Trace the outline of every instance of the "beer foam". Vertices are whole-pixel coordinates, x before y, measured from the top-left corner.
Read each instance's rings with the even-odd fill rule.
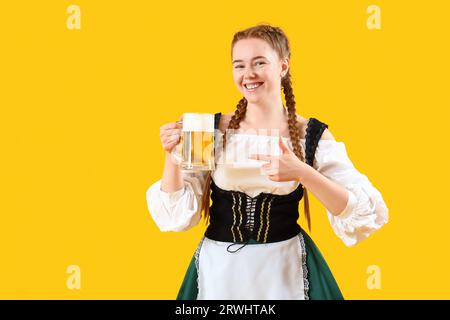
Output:
[[[214,132],[214,114],[200,113],[183,113],[183,128],[182,130],[186,132],[193,131]]]

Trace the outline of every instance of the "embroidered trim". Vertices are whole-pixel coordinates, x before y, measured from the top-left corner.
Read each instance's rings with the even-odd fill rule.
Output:
[[[264,241],[262,242],[266,243],[267,241],[267,237],[270,225],[270,220],[269,216],[270,214],[271,204],[273,200],[273,198],[271,198],[268,204],[267,214],[266,215],[266,219],[267,223],[264,237]]]
[[[240,229],[242,224],[243,219],[242,208],[242,200],[240,195],[238,195],[239,201],[239,209],[240,221],[238,226],[237,227],[238,232],[240,237],[241,242],[243,241],[243,237]]]
[[[236,223],[236,218],[235,205],[236,203],[235,196],[236,195],[232,194],[233,202],[232,208],[233,216],[233,223],[231,227],[231,230],[233,238],[233,242],[236,242],[236,239],[233,228],[234,227]]]
[[[246,204],[246,210],[247,220],[245,226],[245,228],[251,232],[253,231],[254,225],[254,216],[256,207],[256,203],[257,199],[251,197],[247,195],[246,194],[247,199]]]
[[[308,296],[309,291],[308,270],[307,266],[306,257],[307,253],[306,252],[306,248],[303,235],[300,232],[298,236],[299,237],[301,250],[300,255],[301,253],[301,265],[303,276],[304,294],[305,300],[309,300],[309,294]]]
[[[258,241],[260,241],[261,233],[263,225],[263,219],[264,205],[266,200],[268,196],[266,196],[263,200],[261,207],[260,218],[260,226],[258,231],[257,240]]]
[[[194,254],[196,270],[197,274],[197,289],[198,293],[197,294],[197,299],[200,294],[199,277],[199,258],[200,252],[203,242],[205,238],[206,237],[202,237],[202,238]]]

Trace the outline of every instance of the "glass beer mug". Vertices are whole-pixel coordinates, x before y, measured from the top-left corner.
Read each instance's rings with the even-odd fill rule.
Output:
[[[200,113],[184,113],[182,116],[182,130],[180,143],[176,146],[172,152],[172,154],[178,164],[180,164],[182,170],[190,170],[194,171],[207,170],[214,170],[215,163],[214,148],[214,114]]]

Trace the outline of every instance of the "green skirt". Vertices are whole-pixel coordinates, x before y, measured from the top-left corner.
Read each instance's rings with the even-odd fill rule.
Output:
[[[309,284],[309,289],[308,298],[312,300],[344,300],[343,296],[327,264],[320,251],[308,234],[302,229],[300,234],[303,236],[306,254],[307,277]],[[198,292],[196,256],[195,253],[191,260],[177,296],[177,300],[196,300]],[[250,240],[249,244],[253,244],[258,243],[254,240]]]

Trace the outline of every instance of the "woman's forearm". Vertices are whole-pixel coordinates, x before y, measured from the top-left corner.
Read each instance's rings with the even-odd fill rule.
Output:
[[[349,195],[348,190],[323,175],[312,167],[309,167],[309,169],[302,172],[305,172],[303,176],[299,178],[300,182],[305,186],[307,190],[311,192],[327,209],[331,214],[335,215],[339,215],[346,207],[348,200]]]
[[[161,190],[165,192],[174,192],[179,190],[183,188],[184,184],[182,172],[180,166],[174,162],[172,158],[171,153],[165,151],[165,160],[162,180],[161,183]]]

